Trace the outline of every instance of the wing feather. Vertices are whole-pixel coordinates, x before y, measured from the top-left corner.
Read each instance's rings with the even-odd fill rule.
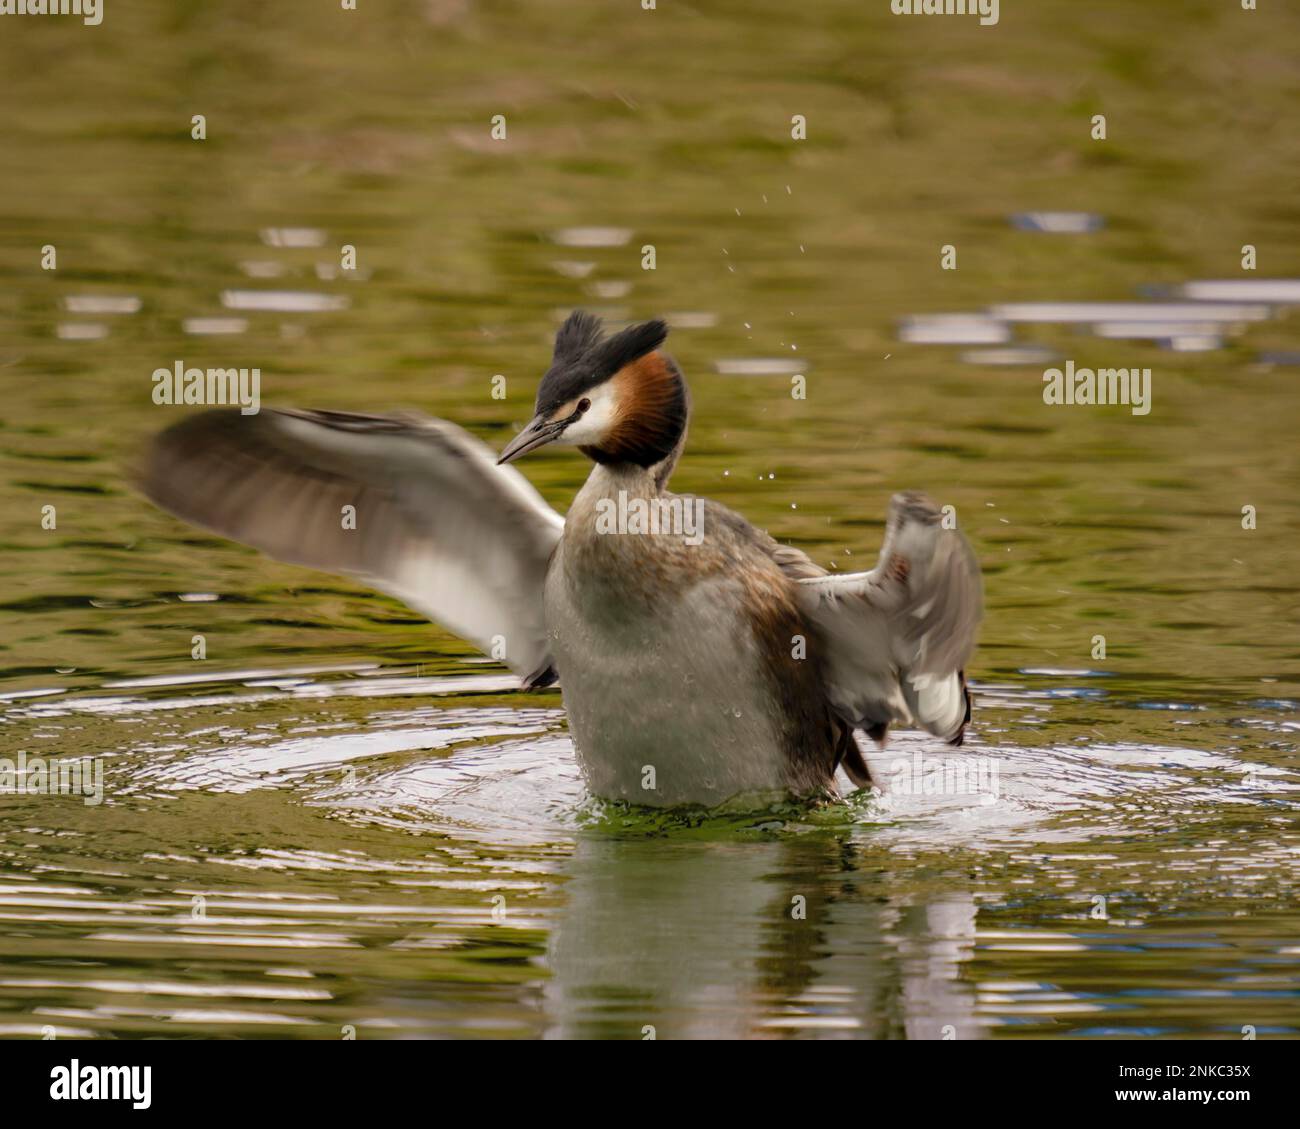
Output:
[[[965,537],[957,530],[943,528],[941,511],[924,495],[906,492],[891,499],[886,535],[877,567],[869,572],[813,576],[802,571],[798,580],[807,613],[818,626],[824,648],[828,695],[839,716],[856,727],[880,731],[893,722],[911,722],[958,744],[970,711],[963,671],[973,651],[982,611],[982,585],[978,561]]]
[[[190,416],[158,435],[149,447],[140,476],[141,489],[155,504],[192,523],[250,545],[280,560],[355,577],[389,594],[491,654],[504,645],[504,662],[530,682],[547,678],[551,661],[543,614],[543,578],[564,523],[514,467],[497,467],[491,449],[451,423],[415,414],[369,415],[319,411],[269,410],[247,417],[234,410],[213,410]],[[354,507],[355,522],[344,521],[347,506]]]

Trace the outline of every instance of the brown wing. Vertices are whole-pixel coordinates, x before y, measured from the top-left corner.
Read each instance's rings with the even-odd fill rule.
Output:
[[[492,450],[451,423],[414,414],[381,416],[318,411],[270,410],[246,417],[233,408],[192,415],[157,436],[147,452],[139,483],[152,502],[186,520],[252,546],[277,559],[352,576],[397,598],[503,661],[526,679],[545,679],[550,663],[542,606],[545,571],[564,522],[513,467],[497,467]]]

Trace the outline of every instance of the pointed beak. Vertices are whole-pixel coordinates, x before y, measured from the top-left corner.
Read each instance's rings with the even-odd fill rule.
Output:
[[[563,431],[568,421],[562,420],[554,423],[539,415],[532,420],[502,451],[497,461],[497,465],[508,463],[527,453],[555,440]]]

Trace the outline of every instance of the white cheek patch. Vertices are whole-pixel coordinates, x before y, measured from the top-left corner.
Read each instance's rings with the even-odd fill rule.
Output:
[[[566,428],[557,442],[567,445],[598,445],[609,436],[618,415],[617,397],[609,382],[586,393],[586,398],[591,401],[591,408]]]

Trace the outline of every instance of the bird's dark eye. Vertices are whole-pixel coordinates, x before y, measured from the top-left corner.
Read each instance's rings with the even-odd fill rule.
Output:
[[[580,399],[576,407],[578,413],[581,414],[590,409],[591,405],[591,401],[587,398]]]

